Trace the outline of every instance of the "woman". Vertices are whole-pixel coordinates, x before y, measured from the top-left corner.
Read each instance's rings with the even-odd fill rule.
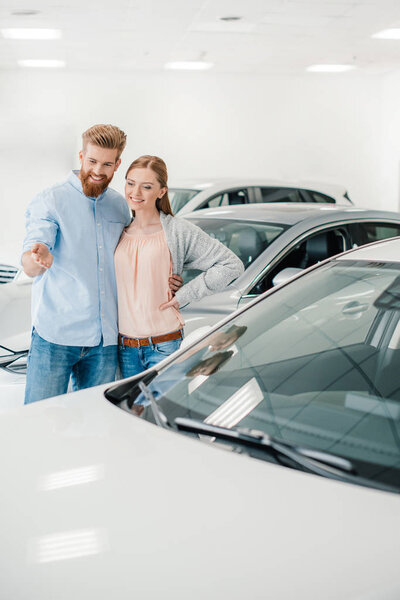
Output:
[[[162,159],[155,156],[142,156],[131,164],[126,174],[125,197],[134,217],[132,223],[125,229],[115,252],[115,263],[118,297],[119,325],[119,360],[122,377],[129,377],[149,368],[179,348],[182,340],[184,321],[179,311],[180,306],[221,290],[244,271],[240,260],[222,244],[185,219],[173,216],[168,196],[166,165]],[[168,283],[171,272],[181,274],[184,268],[198,269],[203,272],[185,285],[173,296]]]

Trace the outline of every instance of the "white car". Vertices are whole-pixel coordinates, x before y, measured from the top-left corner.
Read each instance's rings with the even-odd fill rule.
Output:
[[[356,249],[319,265],[263,295],[214,328],[208,336],[137,377],[21,407],[0,419],[0,454],[3,458],[1,510],[1,595],[3,599],[84,600],[186,598],[304,600],[398,600],[400,593],[398,528],[400,524],[400,387],[398,376],[400,345],[400,242],[399,238]]]
[[[169,196],[174,214],[181,216],[202,208],[216,208],[222,206],[228,206],[253,203],[280,202],[336,204],[353,205],[345,187],[341,185],[302,181],[294,182],[289,182],[270,179],[248,179],[229,178],[231,179],[197,180],[184,180],[173,183],[169,188]]]

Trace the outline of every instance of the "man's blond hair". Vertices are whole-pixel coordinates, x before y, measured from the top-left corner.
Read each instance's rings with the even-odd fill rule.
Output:
[[[86,145],[89,143],[96,145],[102,148],[115,149],[118,151],[117,156],[117,160],[119,159],[126,145],[126,135],[122,130],[115,126],[108,124],[98,124],[91,127],[82,134],[83,149],[86,149]]]

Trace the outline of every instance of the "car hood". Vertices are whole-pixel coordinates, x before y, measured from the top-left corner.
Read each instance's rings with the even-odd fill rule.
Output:
[[[2,416],[0,430],[2,464],[1,523],[1,589],[3,598],[52,600],[128,598],[230,598],[319,599],[399,598],[398,564],[400,515],[398,496],[319,478],[216,448],[147,423],[106,402],[99,387],[70,395],[37,403]]]

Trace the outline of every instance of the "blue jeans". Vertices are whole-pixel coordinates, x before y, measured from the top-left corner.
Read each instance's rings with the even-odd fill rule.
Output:
[[[25,404],[66,393],[68,388],[69,381],[71,376],[74,391],[114,381],[117,367],[117,345],[103,347],[102,341],[98,346],[92,347],[67,346],[51,343],[40,337],[37,332],[33,330],[30,350],[28,356],[27,381],[25,395]]]
[[[122,378],[130,377],[139,373],[155,365],[178,349],[181,345],[182,339],[178,339],[154,344],[150,344],[146,346],[134,347],[119,345],[118,350],[119,367],[121,372]]]

